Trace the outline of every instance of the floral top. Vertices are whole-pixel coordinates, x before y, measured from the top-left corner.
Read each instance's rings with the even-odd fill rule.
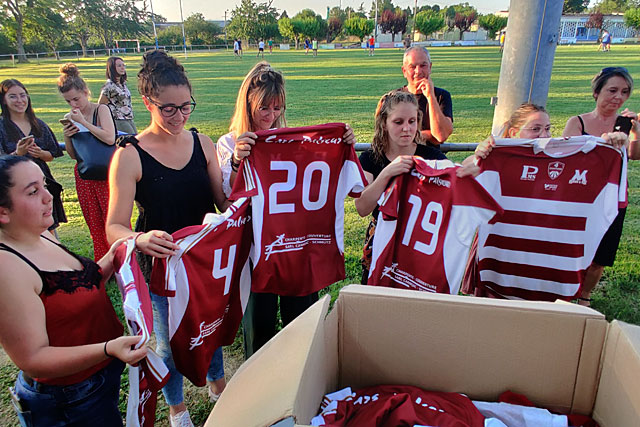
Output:
[[[131,97],[131,93],[125,83],[122,84],[116,83],[108,79],[102,89],[101,92],[109,101],[108,105],[112,113],[113,117],[117,120],[133,120],[133,114]]]

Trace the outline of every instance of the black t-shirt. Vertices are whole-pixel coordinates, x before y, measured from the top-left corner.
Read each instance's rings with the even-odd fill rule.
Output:
[[[453,113],[451,96],[449,92],[441,88],[435,87],[434,92],[439,105],[444,115],[453,121]],[[428,112],[428,100],[424,94],[421,93],[416,95],[419,104],[419,108],[423,115],[421,130],[430,130],[430,120]],[[407,93],[408,91],[407,85],[399,89]]]
[[[385,156],[382,160],[378,160],[374,155],[373,150],[370,148],[362,153],[359,157],[359,160],[363,170],[373,175],[375,180],[384,168],[392,162]],[[447,159],[447,157],[435,147],[418,144],[414,155],[421,157],[426,160],[438,160]],[[376,207],[372,214],[375,219],[378,215],[378,208]]]

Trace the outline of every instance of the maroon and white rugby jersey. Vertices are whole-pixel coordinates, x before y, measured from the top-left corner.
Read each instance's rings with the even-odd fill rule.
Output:
[[[252,242],[251,213],[248,199],[240,198],[222,214],[207,214],[202,225],[186,227],[172,234],[175,243],[179,245],[178,253],[163,260],[155,259],[150,286],[152,292],[169,297],[169,337],[173,357],[177,370],[198,386],[206,385],[206,373],[214,352],[220,346],[233,344],[250,291],[250,273],[249,256]]]
[[[626,173],[622,168],[623,158],[619,150],[600,143],[601,139],[587,136],[568,139],[497,140],[497,146],[487,158],[479,163],[483,172],[476,178],[504,209],[504,213],[491,223],[481,226],[478,233],[478,265],[480,281],[478,285],[489,293],[509,298],[539,300],[571,299],[579,294],[584,275],[604,234],[618,213],[618,204],[625,199]]]
[[[479,225],[488,221],[502,209],[480,184],[470,177],[459,178],[455,175],[458,167],[448,160],[426,160],[414,156],[414,166],[410,172],[396,177],[379,200],[380,211],[374,237],[372,259],[368,283],[372,285],[444,293],[457,294],[459,289],[470,245]]]
[[[363,190],[366,181],[353,146],[343,143],[345,124],[334,123],[300,128],[284,128],[258,132],[258,137],[249,157],[243,160],[234,185],[231,200],[245,196],[251,196],[255,248],[252,254],[254,268],[252,278],[252,291],[303,297],[345,278],[343,236],[344,200],[347,195],[356,196]]]
[[[359,427],[364,426],[370,427],[427,426],[452,427],[484,427],[485,419],[468,397],[458,393],[451,393],[427,391],[417,387],[411,386],[380,385],[360,389],[354,392],[348,387],[342,390],[326,395],[322,402],[321,413],[312,419],[311,425],[336,427],[347,426]]]
[[[149,292],[142,273],[133,254],[135,247],[135,239],[129,239],[117,248],[114,258],[115,276],[123,301],[123,311],[131,334],[140,336],[140,341],[136,344],[136,348],[140,348],[148,342],[153,328],[153,316]],[[129,365],[129,394],[126,420],[127,426],[144,427],[150,427],[154,425],[157,400],[157,392],[165,385],[169,378],[169,371],[160,357],[153,350],[148,349],[146,358],[135,366]]]

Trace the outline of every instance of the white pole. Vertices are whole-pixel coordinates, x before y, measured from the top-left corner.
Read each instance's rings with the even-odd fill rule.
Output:
[[[156,29],[155,18],[153,10],[152,0],[150,0],[151,15],[153,31],[154,32],[155,46],[156,50],[159,48],[158,43],[158,39]]]
[[[180,7],[181,21],[182,31],[183,39],[183,43],[184,55],[185,59],[187,58],[186,39],[184,24],[183,13],[182,4],[182,0],[180,0],[179,3]]]

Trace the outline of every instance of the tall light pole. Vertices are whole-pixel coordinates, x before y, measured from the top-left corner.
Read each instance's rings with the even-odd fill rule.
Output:
[[[224,21],[225,40],[225,46],[228,51],[228,47],[227,28],[227,16],[228,10],[229,9],[225,10]]]
[[[179,1],[180,8],[181,22],[183,39],[183,43],[184,55],[186,59],[187,57],[186,40],[184,24],[183,13],[182,4],[182,0]]]
[[[155,16],[153,10],[152,0],[150,0],[151,16],[153,31],[154,32],[155,46],[156,50],[159,49],[157,33],[156,28],[155,20]]]
[[[415,29],[416,23],[417,5],[417,0],[415,0],[414,5],[414,15],[412,33],[412,41],[416,40],[415,39]]]
[[[375,11],[374,30],[374,41],[377,41],[377,34],[378,16],[378,2],[377,0],[373,0],[375,1]]]

